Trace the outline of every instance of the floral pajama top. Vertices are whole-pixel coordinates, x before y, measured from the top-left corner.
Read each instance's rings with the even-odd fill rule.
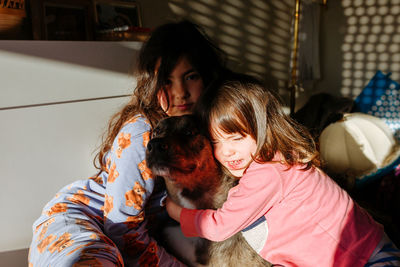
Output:
[[[146,147],[150,137],[150,124],[143,116],[139,115],[126,122],[118,134],[109,153],[104,158],[108,169],[97,176],[84,180],[80,180],[66,186],[45,206],[41,215],[35,222],[33,226],[33,237],[29,254],[29,266],[169,266],[178,266],[183,265],[164,250],[149,234],[149,221],[164,220],[168,218],[163,208],[162,202],[166,194],[162,184],[152,177],[150,170],[146,167],[145,156]]]

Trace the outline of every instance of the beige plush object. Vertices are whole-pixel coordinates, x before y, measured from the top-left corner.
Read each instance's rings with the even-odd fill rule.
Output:
[[[398,151],[395,139],[389,127],[379,118],[362,113],[349,113],[344,115],[343,119],[328,126],[323,130],[320,136],[320,148],[321,158],[330,172],[334,173],[349,174],[358,178],[371,173],[386,166],[398,156]]]

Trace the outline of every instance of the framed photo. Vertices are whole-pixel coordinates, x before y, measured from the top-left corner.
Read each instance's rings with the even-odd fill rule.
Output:
[[[139,5],[135,2],[114,1],[110,0],[95,0],[95,14],[96,28],[103,30],[110,30],[122,27],[142,27],[141,16],[139,10]]]
[[[149,35],[150,29],[142,27],[142,22],[140,8],[137,2],[130,1],[110,0],[31,0],[31,8],[33,39],[40,40],[85,40],[118,41],[128,40],[139,41],[144,41]]]
[[[92,0],[32,0],[32,21],[33,35],[34,39],[45,40],[93,40],[93,20]]]
[[[121,40],[134,39],[133,35],[143,34],[142,29],[142,24],[140,8],[139,4],[135,2],[106,0],[95,0],[94,4],[95,8],[95,18],[96,40]]]

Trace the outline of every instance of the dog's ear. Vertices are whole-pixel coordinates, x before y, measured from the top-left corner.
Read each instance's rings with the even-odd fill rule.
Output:
[[[194,113],[193,114],[183,115],[186,116],[187,124],[187,128],[196,129],[196,134],[200,134],[206,136],[208,139],[208,127],[202,122],[201,118],[198,114]]]
[[[196,117],[192,114],[187,114],[180,117],[177,118],[179,118],[180,128],[183,129],[190,129],[197,130],[198,128],[198,122],[196,121]]]

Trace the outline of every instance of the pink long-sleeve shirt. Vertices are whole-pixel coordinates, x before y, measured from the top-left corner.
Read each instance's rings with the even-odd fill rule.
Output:
[[[274,264],[280,264],[286,266],[336,266],[364,266],[383,235],[383,229],[381,225],[375,222],[367,212],[353,202],[349,195],[343,190],[328,176],[318,169],[314,168],[305,171],[301,170],[301,166],[288,167],[280,163],[267,163],[261,164],[253,162],[239,181],[238,185],[230,190],[228,197],[222,208],[215,210],[200,210],[182,209],[180,220],[183,233],[187,236],[200,236],[213,241],[220,241],[226,239],[250,225],[260,217],[265,215],[268,232],[266,240],[259,253],[264,258]]]

